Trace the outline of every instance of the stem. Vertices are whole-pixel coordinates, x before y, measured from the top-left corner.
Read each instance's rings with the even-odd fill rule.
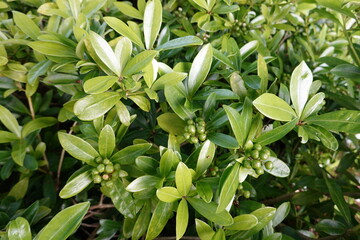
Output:
[[[289,199],[295,195],[297,193],[295,192],[290,192],[292,193],[288,193],[274,198],[262,201],[262,203],[266,205],[270,205],[276,203]]]
[[[345,18],[343,15],[343,22],[342,26],[344,34],[349,44],[350,51],[352,52],[352,55],[354,59],[353,59],[356,64],[360,67],[360,58],[355,49],[351,39],[347,31],[345,24]]]
[[[57,173],[56,185],[56,189],[59,190],[60,181],[61,169],[62,167],[65,154],[65,150],[64,148],[61,152]],[[77,124],[77,122],[74,122],[74,123],[70,129],[68,133],[68,134],[72,134],[73,130],[73,129]]]
[[[31,116],[34,121],[35,117],[35,114],[33,106],[33,102],[32,101],[31,96],[27,96],[27,98],[28,102],[31,115]]]

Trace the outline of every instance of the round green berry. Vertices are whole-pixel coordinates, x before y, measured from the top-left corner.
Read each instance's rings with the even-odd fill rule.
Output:
[[[243,192],[244,197],[246,198],[250,198],[251,193],[249,193],[251,192],[247,190]]]
[[[195,144],[198,143],[198,138],[194,136],[190,138],[190,141]]]
[[[261,153],[262,151],[263,153],[268,155],[269,157],[271,155],[271,151],[267,148],[263,148],[265,149],[262,149]]]
[[[112,173],[114,170],[114,168],[112,164],[108,164],[110,165],[106,165],[105,172],[108,173]]]
[[[102,179],[101,180],[101,176],[97,174],[98,175],[94,175],[93,178],[94,183],[100,183]]]
[[[217,174],[217,172],[215,171],[211,171],[211,176],[215,177]]]
[[[261,162],[258,160],[256,160],[252,162],[252,167],[255,169],[261,169]]]
[[[114,166],[114,168],[116,171],[120,170],[120,164],[116,163]]]
[[[255,170],[256,174],[260,175],[264,174],[264,170],[262,168],[258,168]]]
[[[262,148],[262,146],[261,145],[257,143],[258,144],[254,144],[253,148],[256,150],[260,151]]]
[[[267,160],[269,157],[269,155],[265,153],[261,152],[260,155],[260,159],[263,160]]]
[[[241,184],[238,185],[238,190],[243,190],[243,185]]]
[[[198,122],[202,121],[204,120],[200,117],[197,117],[195,120],[195,122],[200,123]]]
[[[196,130],[197,130],[198,133],[203,134],[205,132],[205,128],[202,126],[198,126]]]
[[[251,162],[248,160],[244,160],[243,162],[243,166],[246,168],[251,168]]]
[[[187,125],[193,125],[194,123],[194,121],[190,119],[188,120],[187,121]]]
[[[244,147],[246,151],[247,150],[251,150],[252,149],[254,145],[252,141],[250,140],[246,142]]]
[[[189,139],[191,137],[190,133],[187,132],[183,134],[183,135],[185,139]]]
[[[92,170],[92,175],[96,175],[100,173],[95,169]]]
[[[207,135],[205,134],[200,134],[198,137],[200,141],[205,141],[207,137]]]
[[[194,125],[189,125],[188,128],[188,132],[192,135],[194,135],[196,133],[196,129]]]
[[[103,164],[99,164],[97,167],[98,172],[101,173],[105,171],[105,165]]]
[[[199,120],[198,125],[201,126],[205,127],[206,125],[205,121],[200,121]]]
[[[268,162],[264,162],[266,163],[264,164],[266,169],[271,170],[273,167],[273,162],[269,161],[266,161]]]
[[[101,157],[97,157],[95,160],[96,163],[101,163],[103,161]]]
[[[111,164],[111,161],[108,159],[104,159],[103,163],[106,165]]]
[[[254,159],[258,159],[259,157],[259,151],[257,150],[253,150],[251,153],[251,157]]]

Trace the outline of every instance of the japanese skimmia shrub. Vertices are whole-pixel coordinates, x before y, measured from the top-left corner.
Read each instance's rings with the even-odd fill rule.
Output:
[[[44,239],[174,239],[229,240],[247,239],[282,240],[293,239],[360,239],[359,151],[360,125],[360,3],[356,0],[141,0],[137,1],[89,0],[1,0],[0,8],[0,238],[13,240]]]

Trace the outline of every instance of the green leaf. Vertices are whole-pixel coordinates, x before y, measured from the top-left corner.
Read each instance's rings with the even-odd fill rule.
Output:
[[[12,149],[11,156],[14,162],[19,165],[22,166],[23,166],[24,160],[26,153],[27,144],[25,140],[23,139],[21,139],[12,143]]]
[[[151,157],[145,156],[140,156],[136,158],[135,163],[138,168],[144,172],[150,175],[152,175],[156,173],[156,170],[159,165],[159,161]]]
[[[172,113],[166,112],[168,113],[164,113],[158,117],[157,116],[157,121],[161,129],[171,134],[177,135],[181,135],[184,133],[184,129],[186,125],[186,122],[180,118],[174,113]]]
[[[214,236],[213,236],[211,240],[226,240],[226,238],[225,233],[223,229],[218,229]]]
[[[182,162],[180,162],[177,167],[175,174],[175,181],[177,189],[182,196],[187,196],[188,192],[189,193],[192,183],[192,175],[190,169]]]
[[[34,40],[37,40],[37,37],[41,34],[40,31],[41,31],[39,27],[26,15],[23,13],[16,11],[12,11],[15,24],[28,36]]]
[[[181,195],[177,189],[173,187],[164,187],[162,188],[157,190],[156,194],[159,199],[164,202],[173,202],[179,199],[181,199],[182,196]]]
[[[336,111],[316,116],[313,116],[306,119],[306,123],[317,125],[331,131],[339,132],[354,133],[352,134],[360,133],[360,111],[350,110],[339,110],[341,111]]]
[[[256,40],[254,40],[246,44],[240,48],[240,53],[242,60],[244,60],[254,52],[256,51],[259,45],[259,42]]]
[[[111,155],[115,147],[115,135],[113,130],[111,126],[107,124],[101,131],[99,135],[98,145],[100,155],[104,158],[110,158]]]
[[[129,126],[131,122],[131,117],[129,112],[126,106],[120,101],[119,100],[116,104],[116,108],[117,114],[122,124],[126,125],[124,126]]]
[[[29,71],[27,75],[27,83],[31,85],[32,86],[34,86],[39,76],[44,75],[52,63],[50,60],[42,60],[33,66]]]
[[[25,196],[28,189],[29,179],[29,177],[27,177],[22,179],[13,186],[12,187],[7,196],[11,196],[15,198],[17,200],[23,199]]]
[[[201,240],[207,240],[212,238],[215,234],[215,233],[211,227],[209,225],[202,221],[198,219],[195,219],[196,226],[196,230]]]
[[[57,42],[39,41],[36,41],[26,44],[30,47],[36,51],[43,54],[47,56],[51,56],[63,58],[77,58],[75,51],[75,50],[66,45],[61,44]]]
[[[119,11],[128,16],[132,18],[135,18],[141,20],[143,19],[143,16],[140,11],[133,7],[131,5],[124,2],[114,2],[114,4],[119,10]]]
[[[8,226],[7,229],[7,237],[12,240],[30,240],[32,239],[30,226],[28,222],[25,218],[21,217],[17,217],[16,219],[11,221]]]
[[[84,140],[78,137],[68,134],[60,132],[59,131],[58,135],[60,143],[65,150],[72,156],[75,158],[80,160],[92,166],[96,167],[98,165],[95,163],[95,159],[99,156],[98,152],[87,142]]]
[[[151,107],[150,105],[150,101],[145,97],[141,95],[131,95],[133,96],[128,96],[128,98],[132,100],[140,109],[146,112],[149,112]]]
[[[121,72],[119,59],[115,56],[114,52],[106,40],[104,40],[101,36],[96,33],[91,31],[89,35],[89,39],[91,44],[97,55],[106,66],[110,69],[119,77],[121,76]]]
[[[165,50],[176,49],[189,46],[195,46],[202,45],[203,43],[203,41],[199,38],[195,36],[184,36],[186,37],[182,37],[171,40],[164,43],[158,46],[157,46],[156,50],[160,50],[164,51]]]
[[[285,124],[275,128],[271,130],[264,133],[254,140],[254,142],[261,144],[263,146],[267,145],[281,139],[289,132],[295,127],[298,122],[298,120],[297,118]]]
[[[242,146],[244,143],[246,139],[245,133],[242,131],[244,128],[242,124],[244,124],[238,119],[241,119],[241,115],[238,112],[238,111],[233,108],[229,106],[224,105],[223,107],[226,112],[228,118],[232,129],[236,139],[239,145]]]
[[[304,125],[303,128],[311,139],[320,140],[324,145],[326,147],[334,151],[336,151],[338,148],[338,142],[336,138],[326,129],[322,127],[314,125],[313,126],[309,125]]]
[[[137,144],[126,147],[114,154],[111,158],[111,162],[115,163],[119,163],[123,165],[129,165],[134,164],[136,158],[142,155],[150,149],[152,145],[151,143],[140,143],[142,144]]]
[[[216,211],[217,213],[220,212],[224,211],[234,198],[239,182],[239,169],[240,165],[237,161],[234,166],[232,168],[223,185],[222,186],[219,198],[219,204]]]
[[[137,192],[149,189],[151,189],[161,181],[161,180],[159,177],[150,175],[145,175],[137,178],[129,184],[126,188],[127,191],[132,192]]]
[[[270,170],[264,167],[263,169],[270,174],[277,177],[285,177],[289,176],[290,172],[290,168],[282,161],[279,159],[270,156],[266,161],[271,161],[273,164],[273,168],[271,169]]]
[[[290,202],[283,202],[276,210],[275,215],[272,221],[272,227],[274,228],[278,225],[286,218],[290,211],[290,206],[291,208]]]
[[[60,190],[59,196],[64,199],[72,197],[76,195],[82,191],[93,182],[92,176],[91,174],[91,170],[89,170],[85,172],[72,179],[68,182],[66,184],[61,191]]]
[[[157,54],[158,52],[154,50],[146,50],[138,54],[127,63],[123,71],[123,75],[128,76],[141,72],[147,65],[151,63],[154,58]]]
[[[209,8],[208,3],[204,0],[193,0],[196,4],[203,8],[207,10],[211,10],[207,8]]]
[[[18,137],[21,138],[20,127],[16,119],[9,110],[1,105],[0,106],[0,120],[6,128],[10,130],[12,132]]]
[[[237,141],[234,137],[221,133],[210,133],[207,137],[209,140],[218,146],[229,149],[238,149],[239,147],[239,145]]]
[[[197,162],[196,169],[196,175],[197,177],[203,174],[208,168],[211,164],[214,158],[215,154],[216,147],[214,143],[213,144],[210,140],[206,140],[203,144],[201,148]]]
[[[244,230],[248,230],[254,227],[258,224],[258,220],[254,215],[250,214],[244,214],[237,216],[234,218],[234,222],[232,225],[224,227],[227,229],[230,230],[238,230],[236,231]]]
[[[173,168],[174,167],[178,164],[180,160],[178,156],[172,149],[168,149],[161,157],[159,166],[160,174],[164,177],[168,176],[168,175]]]
[[[346,231],[346,226],[342,223],[338,221],[329,219],[324,219],[315,225],[316,230],[324,232],[332,236],[337,235],[341,235],[345,233]]]
[[[110,190],[110,197],[116,209],[123,215],[129,218],[134,218],[136,213],[136,203],[132,196],[131,195],[125,188],[123,183],[119,177],[118,179],[117,179],[113,181],[113,185]]]
[[[135,223],[132,234],[132,240],[137,240],[141,238],[145,233],[149,224],[151,215],[151,211],[150,204],[147,203],[146,202],[141,210],[139,215]]]
[[[131,57],[133,47],[130,39],[126,37],[120,37],[115,47],[115,56],[119,59],[121,72],[124,68],[127,63]]]
[[[162,8],[161,1],[159,0],[151,0],[147,2],[144,13],[144,22],[143,20],[144,36],[145,44],[147,49],[152,49],[154,43],[159,33],[162,21]]]
[[[352,79],[359,83],[360,81],[360,68],[351,64],[340,64],[333,68],[330,72],[337,76]]]
[[[95,119],[103,115],[108,111],[119,101],[120,97],[119,93],[113,92],[106,92],[102,93],[90,95],[89,95],[77,101],[74,106],[74,112],[78,117],[80,119],[84,121],[90,121]]]
[[[174,85],[180,82],[185,79],[187,75],[186,73],[176,72],[170,72],[172,73],[167,73],[157,79],[151,87],[151,89],[155,91],[163,89],[165,85]]]
[[[85,203],[80,203],[67,208],[63,210],[54,216],[51,220],[41,231],[35,238],[37,240],[47,240],[66,239],[78,228],[83,218],[87,212],[89,208],[90,204],[89,202],[83,202]]]
[[[101,77],[96,77],[86,80],[86,81],[83,86],[84,90],[87,94],[95,94],[102,93],[106,91],[113,86],[116,81],[118,81],[119,78],[115,76],[99,76]]]
[[[325,99],[325,94],[321,92],[313,96],[306,104],[301,116],[300,120],[303,120],[320,110],[319,107],[321,107],[323,103],[324,97]]]
[[[172,212],[173,204],[171,203],[167,203],[160,201],[159,201],[156,206],[149,224],[146,237],[145,239],[148,240],[152,240],[158,236],[161,232],[165,226],[171,216]]]
[[[20,139],[13,133],[6,131],[4,131],[0,130],[0,143],[5,143],[15,141]]]
[[[302,61],[295,69],[292,74],[291,76],[290,85],[290,96],[296,112],[298,117],[300,117],[302,113],[308,98],[311,85],[313,80],[313,76],[311,71],[308,67],[304,61]]]
[[[260,92],[262,93],[266,92],[268,85],[268,70],[267,65],[262,55],[260,54],[258,55],[257,68],[258,76],[259,76],[261,80],[260,83]]]
[[[241,132],[243,132],[243,140],[241,144],[239,145],[243,146],[245,143],[251,128],[252,118],[252,111],[253,113],[252,103],[250,99],[246,97],[244,103],[244,104],[240,117],[239,121],[240,121]]]
[[[186,231],[189,219],[188,205],[186,200],[184,199],[182,199],[179,204],[177,209],[176,218],[176,239],[178,240],[182,238]]]
[[[32,120],[24,125],[22,131],[22,137],[24,138],[30,134],[31,133],[40,129],[48,127],[53,125],[57,123],[58,122],[56,118],[52,117],[42,117]]]
[[[187,87],[188,95],[191,98],[196,92],[200,87],[205,80],[210,70],[211,65],[212,61],[212,48],[211,44],[205,44],[196,56],[194,60],[193,61],[190,71],[187,83]]]
[[[259,111],[268,118],[280,121],[290,121],[296,117],[296,113],[294,111],[285,101],[273,94],[269,93],[265,93],[260,96],[253,101],[253,104],[257,109]]]
[[[213,191],[210,185],[211,184],[205,183],[207,182],[198,181],[196,184],[196,190],[200,197],[207,203],[211,202],[211,201],[213,197]]]
[[[134,43],[140,47],[143,48],[145,48],[143,43],[142,41],[136,33],[128,26],[122,21],[121,20],[114,17],[104,17],[104,21],[112,28],[117,32],[122,35],[128,38]]]
[[[177,85],[170,86],[166,85],[164,91],[165,89],[165,95],[167,102],[175,113],[181,118],[184,120],[193,119],[195,116],[194,112],[186,107],[185,104],[186,99],[185,96],[185,88],[183,84],[182,83],[178,83]]]
[[[202,200],[203,199],[191,198],[187,198],[188,201],[195,210],[200,214],[209,220],[219,225],[226,226],[230,225],[233,223],[233,219],[229,213],[229,212],[225,211],[225,210],[218,213],[216,212],[217,206],[218,205],[213,202],[207,203]]]
[[[341,215],[345,218],[346,223],[351,226],[352,220],[352,219],[349,207],[344,198],[344,195],[341,189],[341,188],[334,179],[330,178],[329,179],[324,171],[323,173],[323,177],[330,194],[332,200],[339,210]]]

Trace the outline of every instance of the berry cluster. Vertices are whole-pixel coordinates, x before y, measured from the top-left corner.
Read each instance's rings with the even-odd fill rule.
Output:
[[[244,190],[244,188],[242,184],[240,183],[237,190],[238,190],[238,195],[242,195],[246,198],[250,198],[251,192],[248,190]]]
[[[122,175],[119,164],[114,164],[108,159],[104,159],[103,161],[100,157],[96,159],[97,164],[98,163],[97,167],[92,170],[92,176],[94,183],[101,183],[101,185],[105,185],[108,187],[112,187],[113,183],[113,180],[115,180]]]
[[[201,118],[196,118],[195,121],[190,119],[190,120],[187,121],[187,126],[185,126],[184,130],[185,132],[183,136],[188,140],[188,142],[195,144],[199,142],[200,141],[204,141],[207,139],[206,130],[206,125],[205,121]]]
[[[261,175],[264,173],[263,166],[270,171],[273,167],[273,163],[270,161],[266,161],[270,156],[270,150],[266,148],[264,148],[259,144],[253,144],[252,141],[248,141],[245,145],[245,154],[246,158],[242,162],[244,167],[249,168],[253,168],[256,173],[256,174]]]
[[[232,35],[233,33],[236,37],[240,37],[241,35],[241,33],[246,34],[247,34],[247,33],[249,29],[249,27],[247,23],[245,22],[241,22],[237,19],[236,19],[233,24],[232,28],[231,29]]]
[[[186,13],[180,6],[178,9],[174,11],[174,15],[178,18],[185,18],[186,17]]]

